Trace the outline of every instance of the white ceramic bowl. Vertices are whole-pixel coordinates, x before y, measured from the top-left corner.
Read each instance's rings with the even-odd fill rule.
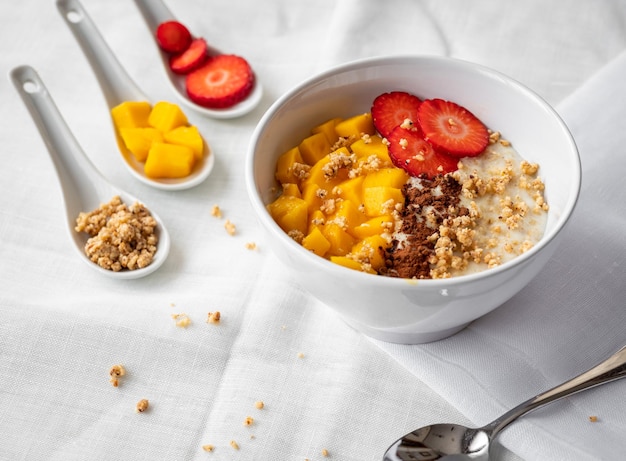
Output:
[[[399,343],[422,343],[442,339],[459,331],[469,323],[503,304],[535,277],[555,252],[561,233],[577,202],[581,180],[580,160],[576,146],[566,125],[551,107],[533,92],[502,74],[472,63],[439,57],[404,56],[367,59],[339,66],[307,80],[278,99],[261,119],[251,139],[246,164],[246,182],[252,205],[262,226],[268,233],[268,242],[279,258],[292,270],[293,277],[310,293],[333,308],[352,326],[373,338]],[[546,198],[550,206],[546,231],[541,241],[526,253],[499,267],[479,273],[447,279],[427,280],[408,280],[368,274],[339,266],[309,252],[285,234],[265,209],[275,197],[276,185],[274,174],[277,157],[307,136],[312,127],[333,117],[347,117],[369,111],[372,101],[379,94],[393,90],[407,91],[426,98],[437,97],[454,101],[468,108],[488,126],[501,132],[524,158],[540,164],[540,174],[546,185]]]

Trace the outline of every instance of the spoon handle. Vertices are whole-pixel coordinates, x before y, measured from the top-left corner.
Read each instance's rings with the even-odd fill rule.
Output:
[[[130,77],[116,58],[82,5],[78,0],[56,0],[57,8],[76,39],[89,62],[97,78],[110,109],[124,101],[144,101],[148,99]]]
[[[510,423],[519,417],[535,409],[577,392],[615,380],[622,378],[626,376],[626,346],[625,346],[608,358],[594,367],[564,383],[557,386],[532,398],[512,409],[499,418],[488,425],[483,429],[490,431],[493,436],[503,429]]]

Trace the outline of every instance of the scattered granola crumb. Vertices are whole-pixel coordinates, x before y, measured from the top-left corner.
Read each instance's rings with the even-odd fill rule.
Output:
[[[287,328],[287,326],[286,325],[282,325],[281,328],[281,330],[285,331]]]
[[[250,437],[251,440],[253,440],[257,437],[253,434],[251,434]]]
[[[218,205],[214,205],[212,208],[211,213],[212,216],[217,218],[221,218],[222,217],[222,213],[220,208]]]
[[[250,426],[254,423],[254,419],[250,416],[247,416],[244,421],[244,426]]]
[[[112,366],[109,372],[110,377],[110,381],[114,387],[118,387],[119,383],[119,379],[118,378],[125,375],[125,370],[123,366],[118,364],[113,366]]]
[[[590,416],[589,417],[589,421],[592,422],[596,422],[598,421],[598,417],[594,415]]]
[[[136,412],[139,413],[145,412],[148,409],[149,405],[149,401],[146,399],[141,399],[136,405]]]
[[[207,314],[207,318],[206,323],[216,324],[220,323],[221,315],[220,311],[216,311],[214,312],[210,312]]]
[[[239,446],[237,442],[235,440],[231,440],[230,443],[230,445],[233,449],[238,450],[239,450]]]
[[[249,250],[255,250],[257,247],[256,243],[254,242],[249,242],[244,246]]]
[[[207,452],[212,452],[214,449],[215,448],[214,445],[210,444],[206,444],[202,446],[202,449]]]
[[[236,233],[236,227],[230,220],[226,220],[225,224],[224,226],[228,234],[232,236],[233,235]]]
[[[297,355],[298,357],[299,358],[304,358],[304,353],[300,352],[299,351]]]
[[[189,317],[184,313],[180,313],[182,314],[172,314],[172,318],[176,321],[175,323],[177,327],[183,328],[187,328],[191,323],[191,321]]]
[[[263,409],[264,407],[264,402],[262,401],[256,401],[255,403],[255,407],[258,409]]]
[[[322,448],[322,452],[321,452],[324,457],[328,457],[329,455],[329,454],[328,450],[324,448],[323,450]]]

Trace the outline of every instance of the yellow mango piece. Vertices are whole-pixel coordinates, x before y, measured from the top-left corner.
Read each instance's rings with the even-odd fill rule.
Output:
[[[193,151],[197,161],[202,161],[204,149],[204,141],[196,126],[180,126],[170,131],[165,132],[163,135],[164,140],[169,143],[186,146],[190,148]]]
[[[339,225],[331,222],[327,222],[322,229],[323,234],[330,243],[330,247],[327,252],[330,256],[344,256],[350,251],[355,244],[356,240]]]
[[[396,204],[404,204],[404,198],[401,189],[385,186],[363,188],[363,197],[366,215],[371,217],[390,214],[395,208]]]
[[[399,189],[409,180],[409,176],[403,169],[393,167],[391,168],[385,168],[375,171],[369,172],[366,176],[362,186],[365,188],[369,187],[384,186],[399,188]]]
[[[140,163],[145,161],[148,155],[148,153],[154,142],[163,142],[163,137],[160,131],[151,127],[123,127],[119,129],[120,135],[126,147]]]
[[[303,160],[307,164],[312,166],[325,156],[330,153],[331,144],[323,133],[315,133],[302,140],[298,147]]]
[[[291,183],[284,183],[286,184],[282,184],[282,194],[285,195],[292,196],[297,198],[301,198],[301,192],[297,184]]]
[[[382,215],[370,219],[353,228],[351,234],[361,240],[374,235],[379,235],[384,233],[393,231],[394,221],[391,215]]]
[[[313,252],[319,256],[324,256],[326,252],[330,249],[331,244],[322,233],[318,227],[314,227],[310,233],[303,238],[302,244],[305,248]]]
[[[338,140],[338,136],[335,130],[335,126],[343,120],[340,118],[333,118],[313,128],[311,131],[312,134],[321,133],[325,135],[331,146],[335,144]]]
[[[287,195],[281,195],[273,202],[267,206],[268,211],[279,226],[288,234],[295,232],[303,236],[305,235],[307,228],[308,207],[306,202],[299,198]]]
[[[336,212],[329,219],[329,221],[335,222],[341,225],[346,231],[352,235],[353,228],[361,224],[365,219],[365,214],[359,211],[354,203],[348,200],[343,200],[336,203]]]
[[[168,132],[180,126],[184,126],[188,124],[188,121],[186,116],[178,105],[164,101],[160,101],[155,104],[150,113],[148,119],[148,124],[153,127],[158,129],[163,132]]]
[[[155,142],[150,149],[144,167],[144,173],[150,178],[179,178],[187,176],[191,173],[195,162],[195,156],[192,150],[188,147],[165,143]]]
[[[377,271],[385,265],[385,250],[389,245],[386,239],[379,235],[372,235],[355,244],[351,252],[352,254],[356,255],[358,260],[365,261],[370,264],[373,270]]]
[[[111,114],[114,124],[119,131],[121,128],[125,128],[148,127],[148,119],[152,109],[150,103],[143,101],[125,101],[116,106],[111,109]]]
[[[351,258],[344,256],[331,256],[330,259],[333,263],[355,270],[375,274],[376,272],[371,269],[365,269],[361,263]]]
[[[308,233],[310,234],[314,228],[320,228],[324,225],[326,221],[326,217],[322,211],[318,209],[311,211],[309,208],[309,216]]]
[[[363,203],[362,192],[363,184],[365,177],[363,176],[358,176],[353,178],[348,179],[339,184],[337,188],[337,192],[338,196],[353,203],[358,207]]]
[[[328,169],[335,169],[332,167],[333,159],[337,156],[344,155],[349,157],[351,153],[346,147],[342,147],[326,155],[316,162],[311,168],[307,177],[302,184],[315,183],[321,187],[330,192],[334,187],[339,185],[348,178],[348,168],[339,168],[334,176],[328,176]]]
[[[359,139],[350,145],[351,150],[359,157],[368,157],[371,155],[379,155],[381,152],[388,156],[388,147],[383,141],[381,137],[377,135],[372,135],[367,140],[363,139]]]
[[[296,146],[284,153],[278,158],[275,176],[278,181],[282,184],[289,183],[299,183],[300,179],[296,173],[293,165],[300,164],[304,164],[299,148]]]
[[[356,139],[361,138],[363,134],[374,135],[376,131],[373,123],[371,113],[365,113],[363,114],[357,115],[344,120],[335,126],[335,131],[338,136],[346,138],[353,137]]]
[[[301,191],[301,195],[302,199],[306,202],[309,209],[312,213],[315,210],[319,210],[323,203],[323,199],[321,197],[320,190],[325,191],[316,184],[314,183],[308,183],[303,185]]]

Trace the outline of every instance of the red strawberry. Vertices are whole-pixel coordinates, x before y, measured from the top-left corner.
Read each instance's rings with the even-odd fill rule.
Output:
[[[176,21],[167,21],[162,23],[158,26],[155,34],[157,42],[163,51],[170,53],[182,53],[191,45],[192,37],[188,29],[182,24]]]
[[[187,75],[186,82],[187,93],[192,100],[198,104],[211,108],[223,108],[232,106],[246,98],[250,93],[254,85],[255,77],[250,65],[244,58],[234,55],[218,55],[210,58],[205,64]]]
[[[407,129],[400,126],[394,128],[387,138],[389,142],[388,148],[390,157],[395,166],[403,169],[412,176],[426,175],[427,177],[432,178],[439,174],[444,174],[457,170],[458,159],[445,153],[436,151],[430,143],[423,139],[419,130],[415,129]]]
[[[181,74],[186,74],[194,70],[204,63],[207,59],[208,47],[206,41],[202,38],[198,38],[193,40],[188,48],[180,54],[174,55],[170,58],[169,63],[170,67],[174,73]]]
[[[376,97],[372,105],[371,112],[375,128],[383,137],[387,137],[395,127],[402,125],[406,119],[410,119],[414,124],[417,124],[418,109],[422,102],[419,98],[406,92],[395,91],[388,93],[384,93]]]
[[[432,99],[423,101],[418,110],[418,122],[426,140],[430,142],[436,149],[446,152],[456,157],[475,156],[483,152],[489,141],[489,133],[483,123],[469,111],[458,104],[440,99]]]

